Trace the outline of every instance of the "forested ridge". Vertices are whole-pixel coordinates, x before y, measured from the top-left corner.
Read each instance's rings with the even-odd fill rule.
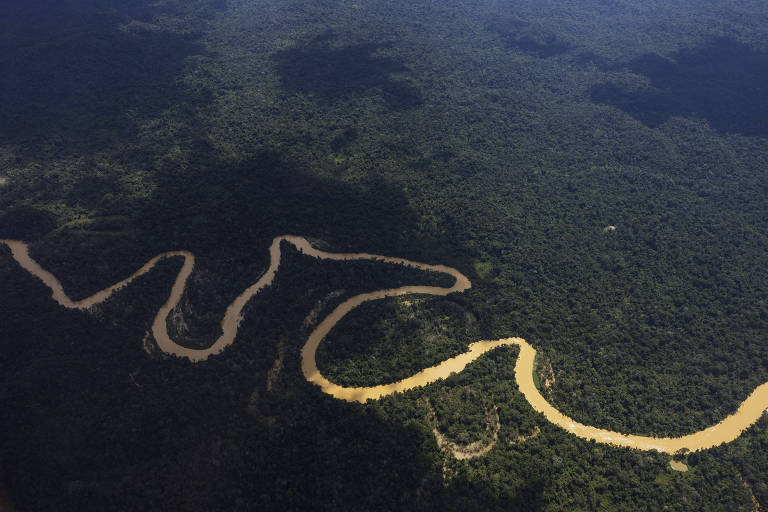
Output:
[[[731,413],[757,385],[768,381],[768,131],[764,85],[768,76],[768,18],[759,0],[701,1],[350,2],[250,0],[31,2],[9,1],[0,10],[0,237],[27,240],[36,259],[59,278],[72,297],[84,297],[126,277],[159,251],[190,250],[198,262],[170,329],[188,346],[204,346],[216,338],[225,306],[266,270],[271,239],[284,233],[306,236],[323,251],[383,254],[455,267],[472,280],[472,289],[451,297],[407,296],[367,303],[343,319],[319,348],[317,365],[333,382],[354,387],[392,382],[464,351],[471,341],[521,336],[537,348],[543,394],[563,413],[583,423],[626,433],[675,437],[708,427]],[[768,501],[765,417],[732,444],[679,457],[690,471],[672,472],[668,456],[587,443],[552,426],[530,408],[513,381],[516,347],[493,350],[451,379],[364,405],[343,403],[324,395],[301,376],[299,352],[315,322],[353,294],[408,284],[451,285],[439,277],[392,265],[319,261],[286,248],[275,283],[248,303],[238,338],[225,352],[197,365],[160,355],[147,332],[181,263],[170,260],[90,312],[64,310],[51,301],[49,291],[0,250],[0,432],[0,475],[14,510],[659,510],[749,510]],[[437,447],[433,427],[459,445],[489,439],[488,413],[499,411],[497,445],[485,456],[459,461]]]

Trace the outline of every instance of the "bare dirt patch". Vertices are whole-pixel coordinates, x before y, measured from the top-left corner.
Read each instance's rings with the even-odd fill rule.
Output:
[[[681,472],[687,472],[689,468],[688,467],[687,465],[681,462],[673,460],[670,461],[670,466],[673,470]]]

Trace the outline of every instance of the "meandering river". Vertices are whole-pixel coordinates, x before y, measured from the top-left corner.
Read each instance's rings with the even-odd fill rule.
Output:
[[[707,449],[733,440],[758,420],[768,406],[768,383],[758,386],[739,407],[737,411],[711,427],[682,437],[662,438],[619,433],[582,424],[562,414],[546,400],[535,385],[533,377],[536,350],[521,337],[471,343],[467,351],[397,382],[367,387],[342,387],[326,379],[316,366],[316,352],[321,342],[341,319],[363,303],[388,297],[410,294],[446,295],[461,292],[471,287],[470,280],[456,269],[442,265],[432,265],[399,258],[363,253],[331,253],[316,249],[303,237],[284,235],[275,238],[270,247],[270,264],[266,272],[228,306],[221,323],[221,336],[207,349],[194,349],[181,346],[169,337],[166,318],[179,302],[195,263],[194,255],[186,251],[165,252],[154,257],[129,277],[87,298],[77,301],[71,300],[56,277],[42,267],[31,257],[27,244],[21,241],[0,239],[0,243],[10,248],[11,254],[21,267],[39,279],[51,290],[53,300],[65,308],[86,309],[104,301],[139,277],[149,272],[162,259],[183,257],[183,265],[174,282],[167,300],[159,309],[153,321],[152,332],[161,350],[197,363],[220,352],[234,342],[242,317],[242,310],[251,298],[273,282],[281,261],[281,242],[290,243],[305,254],[318,258],[341,261],[370,260],[448,274],[456,280],[452,287],[422,286],[407,286],[359,294],[341,303],[315,327],[301,351],[301,367],[305,378],[326,393],[342,400],[361,403],[427,385],[461,371],[470,363],[489,351],[505,346],[516,346],[519,352],[515,368],[515,376],[519,389],[533,408],[552,423],[581,438],[615,446],[672,453],[685,449],[692,451]]]

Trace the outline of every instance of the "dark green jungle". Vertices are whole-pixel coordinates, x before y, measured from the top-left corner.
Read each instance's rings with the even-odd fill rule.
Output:
[[[190,250],[197,264],[169,329],[184,346],[206,347],[217,338],[226,306],[266,271],[272,237],[295,233],[327,251],[376,253],[455,267],[473,280],[471,290],[446,297],[408,296],[366,303],[342,320],[318,350],[318,366],[328,378],[343,385],[364,386],[392,382],[465,351],[472,341],[520,336],[538,350],[536,375],[545,396],[558,410],[584,424],[639,435],[679,436],[711,426],[730,414],[768,375],[768,10],[763,0],[276,0],[4,0],[0,5],[0,237],[27,241],[35,258],[61,280],[70,297],[82,298],[125,278],[160,251]],[[299,353],[312,327],[343,300],[358,293],[408,284],[449,284],[443,277],[380,262],[341,263],[311,258],[286,245],[277,280],[248,303],[235,344],[200,364],[162,354],[148,330],[182,263],[171,258],[91,311],[66,310],[0,246],[0,479],[4,511],[369,511],[757,510],[768,505],[768,418],[764,417],[734,441],[710,450],[674,455],[689,471],[672,471],[669,455],[583,441],[547,421],[526,402],[513,377],[518,348],[496,349],[444,381],[366,404],[339,402],[303,379]],[[461,461],[437,445],[439,436],[461,446],[493,442],[495,427],[499,436],[489,453]]]

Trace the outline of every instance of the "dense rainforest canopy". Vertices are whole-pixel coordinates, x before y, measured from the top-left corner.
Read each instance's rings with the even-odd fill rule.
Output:
[[[408,296],[367,303],[342,320],[319,348],[318,365],[333,382],[358,387],[391,382],[465,351],[472,341],[520,336],[537,348],[540,387],[553,406],[582,423],[626,433],[677,437],[709,426],[727,417],[768,374],[768,12],[763,1],[499,0],[163,0],[5,0],[0,7],[0,238],[22,239],[74,298],[84,297],[129,275],[160,251],[193,251],[198,262],[168,328],[185,346],[206,347],[218,336],[225,307],[268,268],[270,240],[285,233],[306,236],[321,250],[383,254],[456,267],[473,281],[470,291],[446,297]],[[181,265],[171,259],[91,311],[66,310],[0,246],[0,491],[17,511],[484,510],[751,510],[768,505],[768,419],[763,418],[735,441],[714,449],[675,456],[689,471],[672,471],[669,455],[606,446],[576,438],[548,422],[527,404],[513,378],[517,347],[497,349],[445,381],[363,405],[336,401],[302,378],[299,352],[316,321],[353,294],[406,284],[445,284],[440,276],[382,263],[320,261],[286,247],[275,283],[248,303],[236,342],[221,354],[197,364],[160,354],[148,330]],[[459,445],[496,443],[484,456],[457,459],[440,439]]]

